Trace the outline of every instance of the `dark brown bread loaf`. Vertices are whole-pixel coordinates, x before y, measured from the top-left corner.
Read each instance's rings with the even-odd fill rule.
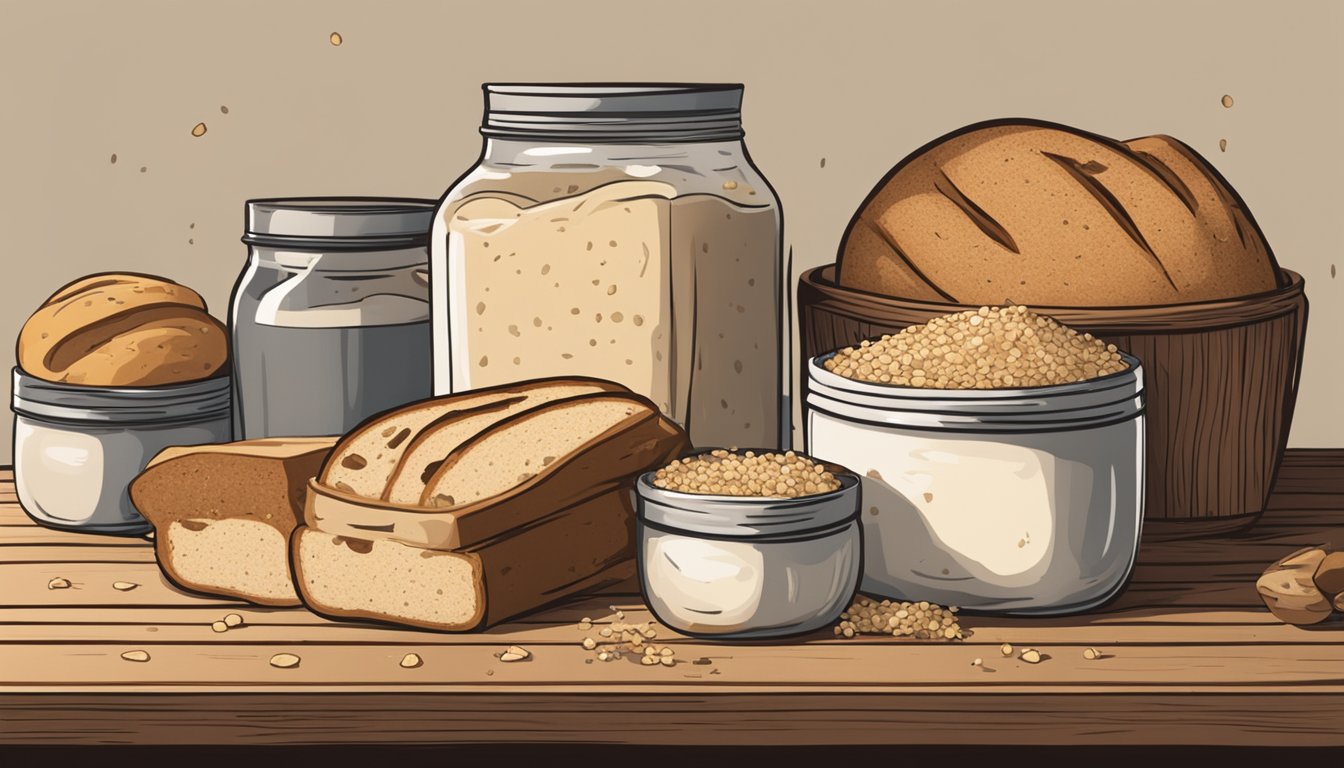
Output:
[[[1037,306],[1135,306],[1195,302],[1261,293],[1278,287],[1278,266],[1256,223],[1224,180],[1193,149],[1168,136],[1145,137],[1122,143],[1059,125],[1017,120],[975,125],[936,140],[908,157],[883,179],[853,219],[840,249],[838,281],[842,286],[895,297],[973,305],[1016,303]]]
[[[154,525],[157,562],[170,581],[189,590],[244,599],[257,604],[279,606],[300,604],[291,578],[288,556],[288,539],[301,518],[307,483],[316,473],[338,438],[332,437],[264,438],[223,444],[168,448],[156,456],[131,485],[130,492],[138,511]]]

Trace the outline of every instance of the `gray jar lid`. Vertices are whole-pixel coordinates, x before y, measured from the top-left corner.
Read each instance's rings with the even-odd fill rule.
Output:
[[[230,417],[231,411],[231,377],[222,376],[176,384],[142,387],[88,386],[46,381],[30,375],[15,367],[12,373],[12,410],[18,415],[41,420],[78,424],[101,423],[111,425],[164,425]]]
[[[249,200],[246,204],[246,227],[243,241],[250,244],[337,249],[343,247],[363,249],[422,246],[427,244],[437,202],[423,199],[333,197],[329,198],[278,198]]]
[[[528,139],[565,139],[590,142],[658,141],[696,142],[733,140],[742,138],[741,112],[742,84],[686,84],[664,83],[593,84],[488,84],[484,85],[486,108],[481,133],[489,137]]]

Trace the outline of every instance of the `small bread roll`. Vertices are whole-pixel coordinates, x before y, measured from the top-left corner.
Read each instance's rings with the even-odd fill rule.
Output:
[[[204,301],[195,291],[161,277],[131,274],[101,274],[86,277],[60,288],[26,322],[18,338],[18,363],[25,372],[44,380],[91,386],[152,386],[210,378],[223,371],[229,357],[226,328],[207,313]]]

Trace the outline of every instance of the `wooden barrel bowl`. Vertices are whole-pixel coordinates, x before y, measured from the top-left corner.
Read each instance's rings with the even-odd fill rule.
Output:
[[[1302,276],[1282,269],[1282,287],[1266,293],[1222,301],[1130,308],[1031,307],[1076,329],[1090,333],[1141,359],[1146,374],[1147,420],[1145,539],[1172,539],[1222,534],[1251,527],[1264,510],[1285,448],[1297,395],[1308,309]],[[811,357],[928,321],[933,317],[976,307],[887,297],[836,285],[834,264],[809,270],[800,277],[798,293],[802,372]],[[803,374],[798,391],[807,398],[807,379]]]

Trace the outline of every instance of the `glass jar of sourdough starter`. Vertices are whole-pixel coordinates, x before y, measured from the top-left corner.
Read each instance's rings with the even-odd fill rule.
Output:
[[[431,345],[426,245],[434,201],[398,199],[316,198],[248,201],[245,243],[249,244],[249,259],[233,293],[230,316],[235,385],[234,418],[236,439],[342,434],[373,414],[431,395]]]
[[[742,142],[741,85],[486,85],[485,148],[479,163],[449,188],[434,219],[431,243],[434,316],[434,382],[440,394],[544,376],[579,374],[615,380],[650,398],[700,445],[778,446],[789,439],[787,398],[783,397],[781,215],[776,195],[752,163]]]

